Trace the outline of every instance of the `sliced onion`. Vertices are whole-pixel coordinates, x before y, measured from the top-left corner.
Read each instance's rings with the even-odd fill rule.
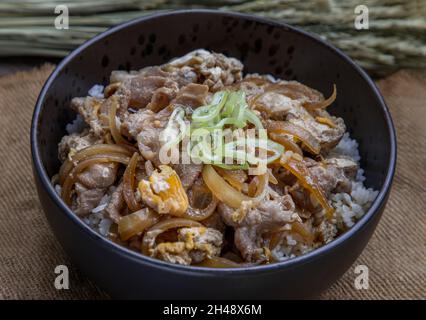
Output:
[[[303,128],[299,126],[286,121],[268,121],[267,128],[268,132],[275,133],[283,133],[292,135],[302,142],[313,154],[319,154],[321,148],[319,143],[317,139],[309,132]]]
[[[69,159],[65,160],[61,167],[59,172],[60,182],[61,186],[64,183],[65,179],[74,166],[80,161],[84,160],[89,157],[100,154],[106,154],[125,155],[130,157],[133,153],[137,151],[136,149],[130,146],[124,145],[97,144],[96,144],[83,149],[78,152]]]
[[[289,82],[280,81],[280,82],[275,83],[268,85],[265,89],[266,92],[275,92],[286,96],[293,100],[297,100],[303,103],[304,106],[308,104],[313,104],[323,103],[324,99],[323,95],[318,91],[309,87],[298,82],[293,81]]]
[[[272,250],[277,246],[282,238],[283,233],[288,233],[290,232],[295,233],[308,243],[312,243],[315,239],[315,235],[302,223],[298,221],[295,221],[291,223],[291,230],[287,230],[289,229],[285,227],[279,227],[278,229],[272,230],[270,233],[269,244],[269,249]]]
[[[246,109],[245,112],[245,120],[246,120],[254,124],[257,129],[263,129],[263,125],[259,117],[252,111],[248,109]]]
[[[128,215],[121,217],[118,223],[118,232],[120,236],[121,240],[126,241],[132,237],[142,232],[151,227],[159,221],[159,216],[153,211],[147,208],[139,210]]]
[[[109,132],[105,134],[104,139],[107,144],[114,144],[114,141],[112,140],[111,133]]]
[[[121,84],[121,82],[114,82],[116,83],[112,83],[105,88],[104,91],[104,96],[108,98],[109,97],[115,93],[120,86]]]
[[[123,178],[123,197],[127,205],[132,212],[139,210],[142,208],[141,204],[137,202],[134,195],[135,175],[136,167],[138,162],[140,158],[138,153],[134,153],[124,173]]]
[[[337,96],[337,91],[336,86],[337,85],[333,84],[333,90],[332,95],[328,98],[322,101],[318,102],[312,102],[304,103],[303,105],[306,109],[310,110],[319,109],[324,109],[330,105],[334,102]]]
[[[303,153],[299,146],[293,141],[289,139],[285,136],[281,134],[273,133],[275,132],[270,132],[269,135],[272,140],[280,144],[287,150],[293,151],[295,153],[301,155],[299,156],[303,156]]]
[[[226,170],[219,168],[217,169],[218,173],[233,187],[239,191],[243,190],[244,183],[247,179],[248,178],[246,173],[242,170]]]
[[[250,197],[238,191],[228,184],[215,170],[211,165],[204,165],[202,173],[203,179],[207,186],[216,197],[227,205],[235,209],[239,208],[243,201],[252,201],[255,203],[262,201],[266,195],[268,182],[268,174],[258,176],[259,178],[259,187],[256,192],[255,197]]]
[[[323,208],[325,210],[327,218],[330,219],[333,217],[334,210],[332,206],[329,204],[324,192],[318,182],[315,176],[311,175],[307,167],[303,162],[290,157],[285,161],[281,160],[280,162],[282,166],[293,174],[304,188],[308,189],[317,200]]]
[[[258,176],[255,176],[250,182],[248,185],[248,189],[247,192],[248,196],[253,197],[255,195],[258,188],[259,182]],[[269,174],[268,176],[268,183],[269,181]]]
[[[155,243],[156,238],[162,233],[168,230],[177,228],[190,227],[205,227],[201,223],[193,220],[182,218],[170,218],[172,219],[163,220],[154,225],[149,229],[145,233],[142,243],[142,252],[147,255],[150,254],[149,250]]]
[[[275,176],[273,174],[271,169],[269,167],[268,170],[268,179],[269,183],[271,183],[275,185],[277,185],[279,183]]]
[[[194,185],[188,192],[188,198],[190,199],[188,208],[182,217],[197,221],[201,221],[206,219],[210,217],[215,211],[219,200],[215,197],[204,183],[201,185]],[[196,208],[192,205],[198,202],[193,199],[201,199],[198,197],[207,195],[211,199],[206,207],[204,201],[201,203],[204,208]]]
[[[306,241],[309,243],[311,243],[314,241],[315,237],[315,236],[303,223],[296,221],[291,224],[291,230],[299,235]]]
[[[109,126],[111,134],[114,140],[117,144],[130,144],[130,142],[123,138],[119,131],[118,130],[116,124],[116,113],[118,105],[117,97],[113,96],[109,98],[111,101],[109,111]]]
[[[229,91],[221,91],[216,93],[213,97],[211,104],[206,106],[202,106],[196,109],[192,115],[192,121],[199,122],[203,123],[211,121],[218,116],[223,108],[228,97]]]
[[[278,245],[281,239],[283,232],[287,232],[281,228],[278,230],[272,231],[269,240],[269,249],[272,250]]]
[[[63,199],[67,205],[71,205],[71,194],[72,188],[77,179],[77,175],[90,166],[94,164],[103,163],[109,163],[114,162],[121,163],[127,165],[129,162],[130,158],[124,155],[104,154],[99,154],[94,156],[93,156],[79,162],[71,171],[66,177],[64,182],[62,186],[62,191],[61,195]]]
[[[336,128],[336,124],[331,120],[333,119],[326,117],[315,117],[315,120],[319,123],[324,124],[332,128]]]
[[[209,204],[205,208],[201,209],[197,208],[193,208],[192,206],[189,206],[187,210],[182,217],[196,221],[200,221],[204,220],[208,218],[214,213],[218,203],[218,199],[213,195],[212,194],[212,199]]]

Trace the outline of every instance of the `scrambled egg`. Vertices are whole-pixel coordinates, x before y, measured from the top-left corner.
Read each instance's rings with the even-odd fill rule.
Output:
[[[202,261],[207,257],[212,257],[220,254],[223,236],[220,232],[214,229],[203,227],[192,227],[190,228],[182,228],[178,230],[178,241],[174,242],[164,242],[159,244],[150,250],[150,255],[165,261],[187,265],[194,263],[198,263]]]
[[[162,172],[154,171],[149,178],[149,181],[145,180],[141,180],[138,186],[142,200],[150,207],[161,214],[169,214],[175,216],[182,216],[188,208],[189,204],[187,195],[177,174],[171,167],[162,164],[159,168]]]

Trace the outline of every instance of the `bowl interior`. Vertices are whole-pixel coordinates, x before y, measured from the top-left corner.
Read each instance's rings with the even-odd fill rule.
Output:
[[[77,96],[86,96],[89,89],[95,84],[107,84],[111,71],[120,69],[125,70],[138,69],[146,66],[162,64],[174,57],[180,56],[194,49],[203,48],[238,58],[244,63],[246,73],[270,74],[276,77],[288,80],[296,80],[321,91],[326,96],[330,95],[333,83],[337,85],[337,100],[329,110],[332,114],[343,117],[350,133],[360,143],[361,165],[365,170],[367,186],[380,189],[384,183],[390,163],[391,147],[391,136],[381,104],[380,98],[371,86],[346,58],[321,42],[291,28],[245,16],[220,13],[190,11],[183,13],[174,13],[131,22],[113,32],[109,32],[88,42],[66,59],[67,63],[58,69],[58,75],[47,89],[40,113],[37,137],[41,158],[49,177],[58,172],[59,166],[57,146],[62,136],[66,134],[65,127],[76,115],[69,108],[70,100]]]

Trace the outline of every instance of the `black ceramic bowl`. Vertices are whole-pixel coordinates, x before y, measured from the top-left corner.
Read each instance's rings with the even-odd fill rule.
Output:
[[[78,268],[114,297],[127,298],[298,298],[314,297],[338,279],[354,262],[368,242],[382,214],[390,189],[396,162],[396,143],[394,130],[388,110],[379,92],[369,77],[343,53],[316,37],[287,25],[241,14],[204,10],[192,10],[158,14],[133,20],[113,28],[86,42],[62,61],[46,82],[36,105],[31,130],[31,139],[34,173],[40,199],[46,215],[58,240]],[[65,131],[65,127],[75,116],[68,106],[72,97],[85,95],[92,85],[100,83],[106,84],[111,71],[119,69],[138,69],[145,66],[161,64],[174,57],[180,56],[196,48],[204,48],[238,58],[244,63],[245,72],[269,74],[285,79],[294,79],[330,95],[333,82],[337,84],[338,96],[330,112],[343,117],[352,136],[359,140],[363,166],[367,178],[366,185],[381,190],[371,208],[353,228],[332,242],[308,254],[280,263],[243,269],[214,269],[174,265],[146,257],[119,246],[97,234],[76,217],[55,192],[49,180],[59,169],[57,146]]]

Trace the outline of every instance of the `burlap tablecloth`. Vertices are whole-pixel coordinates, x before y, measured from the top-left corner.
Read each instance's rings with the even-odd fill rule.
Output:
[[[2,175],[0,181],[0,298],[5,299],[25,298],[30,299],[70,298],[75,299],[90,299],[107,298],[105,294],[73,267],[60,246],[54,238],[39,204],[32,176],[29,140],[29,131],[32,112],[38,94],[45,80],[52,70],[54,66],[46,65],[41,68],[6,76],[0,78],[0,147]],[[426,298],[426,221],[425,216],[426,180],[425,176],[426,158],[426,131],[423,125],[426,120],[426,73],[401,71],[378,83],[391,110],[397,131],[398,139],[398,164],[392,192],[381,222],[366,249],[354,265],[363,264],[369,266],[369,290],[356,290],[354,286],[355,273],[352,267],[340,281],[322,295],[323,299],[340,299],[363,298],[367,299],[390,298]],[[70,267],[70,289],[58,291],[54,287],[54,267],[60,264],[64,264]]]

